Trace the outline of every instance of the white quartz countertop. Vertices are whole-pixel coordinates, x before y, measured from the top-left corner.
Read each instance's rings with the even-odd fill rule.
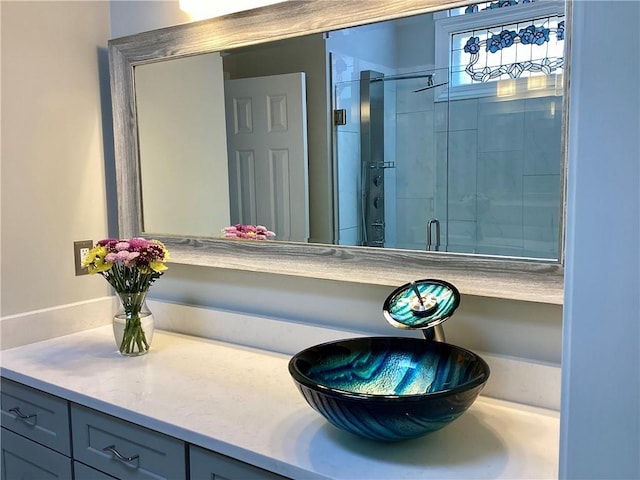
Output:
[[[3,351],[0,359],[2,376],[101,411],[291,478],[390,479],[556,478],[558,468],[559,416],[557,412],[496,400],[481,396],[463,416],[445,428],[422,438],[398,443],[381,443],[360,438],[339,430],[329,424],[307,404],[294,385],[287,368],[290,356],[242,346],[156,330],[150,354],[135,358],[124,358],[117,353],[110,325]]]

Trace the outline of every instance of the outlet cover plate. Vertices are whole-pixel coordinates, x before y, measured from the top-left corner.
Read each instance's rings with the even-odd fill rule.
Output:
[[[75,275],[78,276],[88,274],[87,268],[82,268],[83,253],[87,253],[93,246],[93,240],[85,240],[83,241],[74,241],[74,246]]]

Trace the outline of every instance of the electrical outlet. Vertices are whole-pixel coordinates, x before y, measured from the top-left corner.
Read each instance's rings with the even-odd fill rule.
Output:
[[[74,241],[74,246],[75,275],[78,276],[88,274],[87,268],[82,268],[82,262],[93,246],[93,240],[86,240],[84,241]]]

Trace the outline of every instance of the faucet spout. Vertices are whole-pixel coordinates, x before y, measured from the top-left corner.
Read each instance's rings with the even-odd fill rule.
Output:
[[[445,335],[443,327],[441,324],[439,324],[429,328],[422,329],[422,333],[425,339],[430,341],[445,342]]]

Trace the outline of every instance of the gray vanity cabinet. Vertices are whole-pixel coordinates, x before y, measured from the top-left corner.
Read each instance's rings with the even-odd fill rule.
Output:
[[[189,450],[190,456],[190,476],[191,480],[204,480],[208,479],[225,480],[232,480],[236,479],[249,480],[285,480],[286,478],[270,472],[244,463],[223,455],[192,445]]]
[[[26,479],[31,480],[147,480],[204,480],[214,478],[220,480],[282,480],[286,478],[231,458],[149,429],[18,383],[2,378],[0,387],[2,427],[0,469],[0,480]]]
[[[71,456],[71,445],[70,441],[68,405],[66,400],[3,378],[0,384],[2,426],[67,456]]]
[[[67,480],[72,478],[71,459],[61,454],[6,429],[2,428],[1,442],[2,468],[0,477],[3,480],[24,479],[51,480],[55,479]]]
[[[83,464],[77,461],[74,461],[74,480],[118,480],[113,477],[93,468]]]
[[[0,476],[1,480],[22,479],[57,479],[66,480],[72,478],[71,447],[68,403],[62,399],[2,378],[0,386],[1,430],[1,472]]]
[[[120,479],[151,479],[186,480],[186,464],[185,443],[180,440],[79,405],[71,404],[72,431],[74,451],[74,459]]]

